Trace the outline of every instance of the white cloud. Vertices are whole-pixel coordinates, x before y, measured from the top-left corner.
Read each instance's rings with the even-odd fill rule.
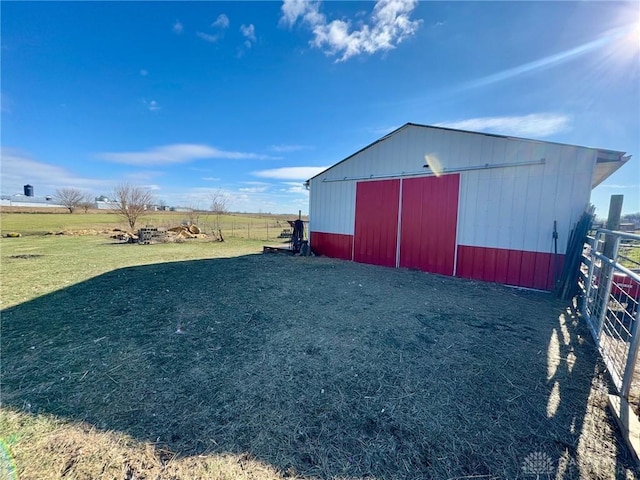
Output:
[[[172,27],[173,32],[177,34],[181,34],[183,32],[184,28],[182,23],[178,20],[176,20]]]
[[[314,147],[306,145],[284,144],[278,145],[271,145],[269,148],[270,151],[278,153],[289,153],[304,150],[311,149]]]
[[[223,186],[222,188],[218,187],[171,188],[162,190],[163,198],[167,198],[170,205],[194,206],[207,209],[211,202],[211,195],[219,191],[230,200],[229,211],[247,212],[296,213],[300,209],[306,214],[308,207],[308,195],[272,188],[264,192],[250,192]],[[238,218],[236,228],[248,228],[242,224],[242,220]]]
[[[304,17],[313,13],[318,14],[319,2],[311,2],[308,0],[284,0],[281,7],[282,15],[279,23],[289,26],[293,26],[299,18],[306,18]]]
[[[629,27],[623,27],[610,31],[606,34],[588,42],[572,48],[523,64],[477,79],[464,85],[463,88],[475,88],[489,85],[508,80],[529,73],[538,71],[568,62],[577,57],[582,56],[594,50],[600,49],[608,45],[613,41],[618,39],[628,31]],[[635,39],[637,45],[637,33]]]
[[[253,24],[246,25],[242,24],[240,27],[240,32],[246,39],[243,46],[249,50],[256,41],[255,28]]]
[[[308,166],[301,167],[286,167],[252,172],[252,174],[259,177],[286,180],[305,180],[314,176],[328,168],[327,166],[312,167]]]
[[[308,190],[301,181],[296,182],[281,182],[281,184],[289,186],[286,188],[280,189],[280,191],[288,193],[301,194],[308,195]]]
[[[147,106],[148,110],[153,111],[161,110],[159,109],[161,108],[156,100],[152,100],[149,102],[145,102]]]
[[[257,41],[256,40],[255,32],[255,28],[253,24],[246,25],[243,24],[240,26],[240,30],[243,36],[245,37],[249,40],[253,42]]]
[[[281,24],[292,26],[299,20],[309,28],[313,34],[311,45],[322,50],[329,56],[339,55],[338,61],[344,61],[354,56],[362,54],[372,54],[380,50],[385,51],[392,49],[398,44],[415,33],[421,24],[421,20],[411,20],[410,16],[417,5],[417,0],[377,0],[368,23],[360,22],[354,29],[351,20],[335,20],[328,22],[325,15],[319,12],[320,1],[284,0],[281,10],[282,11]]]
[[[220,14],[217,18],[211,25],[211,27],[225,29],[229,27],[230,21],[229,23],[229,18],[224,14]]]
[[[35,160],[24,154],[11,148],[3,147],[1,153],[0,173],[2,178],[2,193],[9,195],[22,192],[23,185],[30,184],[35,187],[36,195],[52,195],[57,189],[66,187],[84,189],[111,189],[116,182],[108,179],[97,179],[78,176],[72,172],[62,167]]]
[[[257,186],[255,187],[243,187],[238,189],[239,192],[250,193],[258,193],[265,192],[270,187],[266,186],[262,186],[258,187]]]
[[[203,40],[210,43],[214,43],[221,39],[224,35],[224,30],[228,28],[230,23],[228,17],[224,14],[220,14],[216,19],[210,26],[218,30],[218,32],[214,34],[210,34],[202,32],[197,32],[196,35]]]
[[[196,35],[200,38],[208,42],[213,43],[217,42],[220,37],[221,36],[217,34],[215,35],[208,34],[201,32],[197,32]]]
[[[112,162],[125,164],[142,166],[149,165],[155,166],[159,165],[180,164],[202,159],[230,159],[234,160],[249,159],[259,160],[264,159],[275,159],[275,157],[253,153],[245,152],[225,151],[207,145],[195,144],[175,144],[157,147],[145,151],[135,152],[105,152],[97,154],[97,158]]]
[[[438,123],[436,126],[465,130],[476,131],[489,131],[493,133],[512,136],[533,137],[546,137],[565,130],[569,128],[570,124],[570,117],[560,114],[544,113],[519,116],[493,117],[483,117],[467,119],[457,121]]]
[[[290,186],[285,189],[280,190],[287,193],[290,193],[308,195],[309,191],[301,184],[297,184],[297,185]]]
[[[219,181],[222,179],[218,177],[202,177],[202,180],[206,181],[210,181],[214,182]]]

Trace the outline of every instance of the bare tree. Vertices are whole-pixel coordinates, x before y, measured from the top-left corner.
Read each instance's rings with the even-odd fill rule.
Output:
[[[210,194],[211,204],[210,208],[213,213],[218,214],[224,214],[228,212],[228,208],[231,202],[231,198],[227,193],[220,189],[219,189],[214,192]]]
[[[78,205],[79,207],[83,209],[84,213],[88,213],[88,210],[94,207],[95,205],[95,200],[91,194],[89,193],[85,193],[81,201]]]
[[[210,207],[211,212],[216,216],[216,229],[220,231],[220,219],[221,215],[228,213],[228,209],[231,202],[230,196],[225,192],[220,189],[218,189],[210,195],[211,204]]]
[[[153,201],[153,197],[150,191],[142,187],[132,185],[124,182],[116,187],[113,194],[117,212],[121,216],[126,220],[132,230],[134,230],[136,221],[141,217],[149,213],[148,209]]]
[[[63,188],[57,190],[54,197],[58,203],[59,203],[69,210],[70,213],[72,213],[80,206],[82,202],[85,197],[85,193],[80,190],[76,188]]]

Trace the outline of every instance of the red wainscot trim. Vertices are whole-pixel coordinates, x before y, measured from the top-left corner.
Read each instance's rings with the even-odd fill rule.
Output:
[[[322,255],[330,257],[348,260],[352,260],[353,240],[353,236],[351,235],[319,232],[312,231],[310,234],[310,241],[313,252],[318,255]]]
[[[554,288],[554,255],[550,253],[458,245],[457,254],[456,276],[466,278],[549,291]],[[557,275],[560,274],[564,260],[564,255],[558,254]]]

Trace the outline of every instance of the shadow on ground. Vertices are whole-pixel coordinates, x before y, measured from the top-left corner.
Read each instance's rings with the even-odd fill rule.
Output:
[[[557,478],[610,477],[630,463],[611,428],[612,422],[603,410],[606,380],[587,331],[564,304],[545,294],[403,270],[396,270],[327,259],[254,255],[236,258],[149,265],[115,271],[2,311],[3,405],[34,414],[47,413],[75,421],[85,421],[103,430],[118,430],[181,455],[246,452],[284,472],[323,477],[442,478],[486,475],[488,479],[557,474]]]

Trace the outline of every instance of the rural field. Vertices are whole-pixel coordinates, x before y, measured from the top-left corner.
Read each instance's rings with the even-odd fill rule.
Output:
[[[286,221],[296,219],[297,215],[241,214],[224,214],[219,216],[208,212],[154,212],[140,218],[136,225],[136,229],[148,225],[171,228],[186,223],[193,223],[201,227],[205,233],[211,233],[213,229],[221,229],[225,237],[232,237],[259,240],[276,240],[283,229],[290,228]],[[57,213],[46,212],[42,209],[30,209],[29,213],[17,208],[9,211],[5,208],[0,215],[0,229],[3,236],[11,232],[17,232],[23,235],[39,235],[66,232],[109,231],[115,228],[129,230],[128,226],[122,217],[113,212],[95,211],[85,214],[81,213],[67,214],[65,210],[59,209]]]
[[[2,404],[0,414],[0,478],[30,480],[75,479],[345,479],[637,479],[637,472],[606,408],[606,395],[612,388],[587,329],[568,304],[541,293],[458,279],[323,258],[259,254],[266,237],[254,222],[255,239],[226,234],[227,241],[188,240],[181,244],[123,245],[105,235],[42,235],[48,231],[110,230],[117,223],[88,215],[2,214],[2,232],[17,231],[23,237],[0,239],[2,298]],[[271,244],[283,227],[270,216]]]

